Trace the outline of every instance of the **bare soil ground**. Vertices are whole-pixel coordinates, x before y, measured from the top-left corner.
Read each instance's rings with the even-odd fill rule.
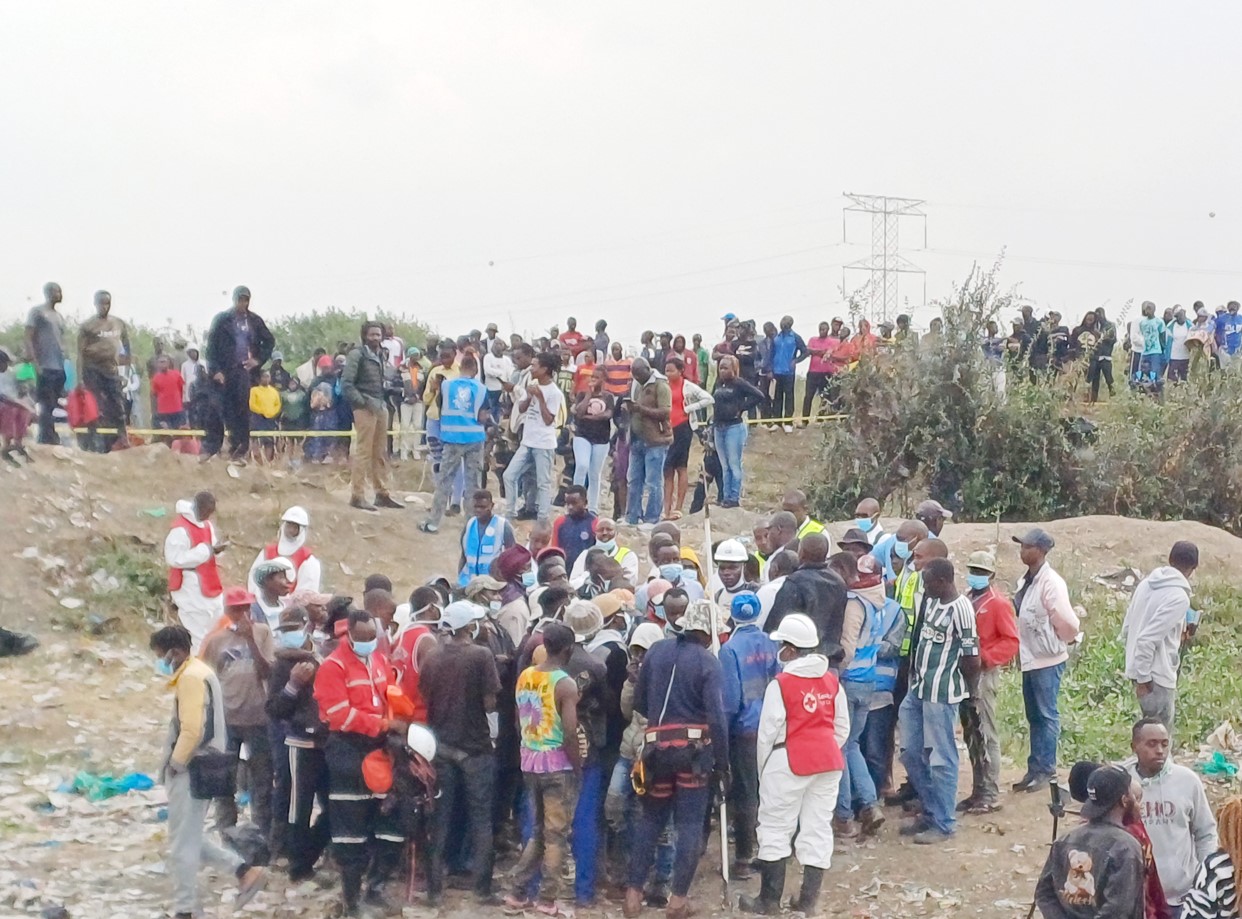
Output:
[[[33,632],[44,642],[36,654],[0,663],[0,915],[36,915],[49,903],[65,904],[73,917],[163,917],[169,887],[163,868],[162,791],[158,788],[97,803],[57,790],[77,772],[155,774],[170,703],[143,641],[148,626],[134,613],[104,636],[80,628],[87,614],[107,601],[92,588],[93,560],[112,544],[157,556],[176,500],[209,487],[219,498],[219,527],[235,544],[225,560],[226,578],[240,582],[259,547],[274,537],[281,509],[295,503],[308,507],[314,544],[324,562],[326,586],[358,596],[367,573],[388,572],[400,593],[457,563],[456,526],[430,537],[415,531],[421,508],[370,515],[349,509],[347,475],[341,467],[243,468],[233,478],[222,463],[203,465],[157,446],[101,457],[58,448],[38,448],[33,467],[0,472],[0,625]],[[869,917],[943,915],[1024,916],[1052,829],[1044,796],[1007,796],[1003,811],[989,818],[966,818],[952,843],[936,848],[915,847],[897,837],[895,810],[877,841],[840,843],[821,901],[821,913],[834,916]],[[1145,570],[1162,559],[1174,538],[1198,541],[1207,577],[1224,577],[1242,547],[1241,539],[1196,523],[1154,523],[1096,516],[1044,524],[1060,544],[1054,559],[1067,574],[1093,575],[1129,564]],[[807,478],[817,437],[814,430],[787,435],[757,431],[748,450],[748,504],[762,513],[775,509],[785,488]],[[309,884],[293,888],[274,875],[272,886],[243,912],[275,916],[323,916],[334,893]],[[944,534],[956,558],[999,541],[995,524],[951,524]],[[708,912],[721,913],[722,892],[715,843],[701,866],[693,895]],[[744,509],[712,513],[714,537],[746,533],[760,514]],[[428,497],[421,462],[396,468],[394,494]],[[1001,576],[1016,577],[1018,564],[1010,536],[1025,526],[1006,523],[999,527]],[[230,916],[226,879],[207,884],[209,915]],[[702,545],[700,517],[685,520],[685,543]],[[602,903],[584,914],[620,914],[619,904]],[[621,538],[640,551],[645,540],[627,528]],[[463,914],[480,910],[455,900],[445,911]],[[734,896],[757,883],[733,884]],[[839,538],[845,523],[830,527]]]

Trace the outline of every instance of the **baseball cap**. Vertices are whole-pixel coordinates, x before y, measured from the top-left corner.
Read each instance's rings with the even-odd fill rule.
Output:
[[[228,608],[240,606],[249,606],[255,602],[255,596],[249,592],[243,587],[237,586],[227,588],[224,594],[224,606]]]
[[[1081,810],[1082,815],[1089,820],[1098,819],[1111,811],[1121,800],[1131,787],[1131,775],[1119,766],[1107,765],[1100,767],[1093,771],[1087,781],[1087,794]]]
[[[721,317],[721,321],[733,321],[737,319],[737,315],[732,312],[728,312]]]
[[[469,598],[475,597],[479,592],[487,590],[494,591],[502,590],[506,586],[504,582],[484,574],[474,576],[466,585],[463,592]]]
[[[915,518],[940,517],[944,519],[949,519],[953,516],[952,512],[945,508],[936,500],[929,499],[923,501],[918,504],[915,510]]]
[[[981,570],[990,573],[995,573],[995,561],[994,557],[990,552],[984,551],[976,551],[969,555],[967,563],[967,568]]]
[[[1012,536],[1013,541],[1024,546],[1031,546],[1046,552],[1051,550],[1055,545],[1055,541],[1051,535],[1041,528],[1033,527],[1020,536]]]

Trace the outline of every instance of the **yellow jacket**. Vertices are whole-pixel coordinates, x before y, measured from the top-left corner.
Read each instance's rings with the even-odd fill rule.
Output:
[[[254,385],[250,390],[249,405],[250,411],[268,419],[278,417],[281,411],[281,401],[279,391],[273,386]]]

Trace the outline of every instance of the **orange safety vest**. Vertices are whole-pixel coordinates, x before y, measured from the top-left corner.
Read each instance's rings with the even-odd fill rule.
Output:
[[[222,583],[214,553],[207,561],[197,567],[195,571],[199,579],[200,589],[203,596],[209,598],[220,596],[223,592]],[[212,539],[211,529],[208,523],[196,524],[182,516],[172,524],[172,529],[184,529],[188,533],[191,547],[203,544],[211,545]],[[184,579],[183,568],[169,568],[168,583],[170,593],[181,589]]]
[[[835,704],[839,683],[835,674],[829,671],[819,678],[802,677],[782,672],[776,676],[786,710],[786,734],[785,747],[791,772],[799,777],[844,770],[844,758],[835,738]]]

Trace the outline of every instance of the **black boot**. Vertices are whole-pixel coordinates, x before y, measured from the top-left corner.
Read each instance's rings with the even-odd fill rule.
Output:
[[[745,912],[762,915],[778,915],[780,911],[780,900],[784,886],[787,859],[781,859],[775,862],[758,860],[754,863],[760,872],[761,884],[759,894],[756,898],[742,896],[739,901],[739,909]]]
[[[798,898],[792,905],[795,910],[810,916],[815,914],[818,899],[822,885],[824,869],[810,866],[804,866],[801,890]]]
[[[364,866],[350,864],[352,865],[341,865],[341,879],[343,914],[347,917],[360,915],[360,902],[364,870]]]

